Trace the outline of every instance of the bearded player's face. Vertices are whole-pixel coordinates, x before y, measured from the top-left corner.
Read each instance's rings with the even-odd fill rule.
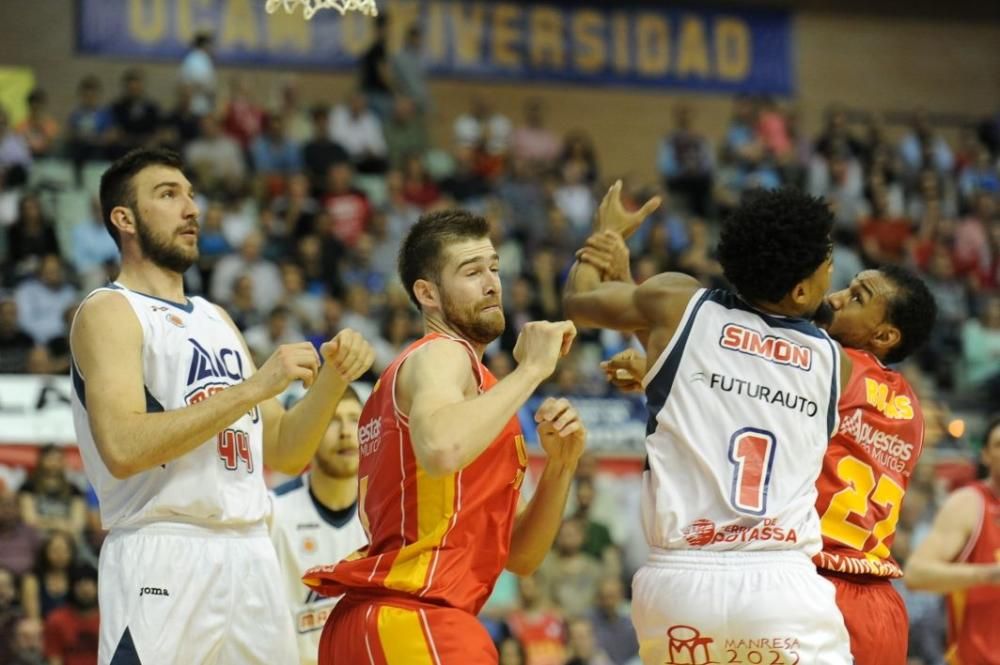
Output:
[[[505,328],[499,272],[499,257],[490,240],[485,237],[481,239],[458,241],[448,246],[446,259],[437,284],[441,298],[442,313],[447,323],[469,341],[479,344],[488,344],[498,337]]]

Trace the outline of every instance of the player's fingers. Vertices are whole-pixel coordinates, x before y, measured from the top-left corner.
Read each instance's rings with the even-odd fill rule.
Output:
[[[578,413],[571,407],[567,405],[567,407],[558,417],[553,423],[557,430],[561,432],[565,428],[571,423],[579,419]]]
[[[304,367],[296,367],[292,373],[292,378],[295,379],[301,380],[304,386],[308,389],[312,385],[315,375],[315,373]]]
[[[610,259],[587,250],[583,252],[580,258],[581,261],[590,265],[602,272],[606,271],[610,266]]]
[[[374,351],[369,347],[358,355],[351,367],[349,375],[352,380],[364,374],[371,366],[374,360]]]
[[[579,432],[583,431],[583,425],[579,420],[575,420],[567,425],[567,426],[558,431],[559,438],[567,438]]]
[[[657,209],[658,209],[662,201],[661,197],[657,196],[654,196],[641,207],[636,216],[640,219],[644,219]]]
[[[555,414],[554,410],[556,402],[555,398],[550,397],[544,400],[542,404],[536,409],[535,418],[536,423],[550,422],[554,418]]]
[[[565,356],[571,348],[577,334],[577,330],[574,324],[570,321],[563,321],[563,334],[562,345],[560,351],[560,357]]]

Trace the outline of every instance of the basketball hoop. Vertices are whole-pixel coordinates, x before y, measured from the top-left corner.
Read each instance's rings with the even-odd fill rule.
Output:
[[[306,20],[311,20],[320,9],[335,9],[342,15],[349,11],[357,11],[371,17],[377,16],[378,12],[375,0],[267,0],[265,8],[268,13],[274,13],[281,7],[288,13],[293,13],[300,4],[303,9],[303,15]]]

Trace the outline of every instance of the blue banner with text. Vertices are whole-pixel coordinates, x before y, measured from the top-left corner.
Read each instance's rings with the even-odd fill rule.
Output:
[[[379,9],[390,16],[390,50],[398,46],[407,27],[418,22],[424,33],[423,57],[431,75],[481,80],[552,81],[595,86],[615,85],[739,93],[791,94],[794,90],[791,15],[786,11],[659,8],[651,4],[563,2],[478,2],[453,0],[379,0]],[[352,12],[343,17],[333,10],[320,11],[311,21],[304,21],[301,12],[266,14],[263,0],[79,0],[78,51],[88,54],[133,59],[180,60],[197,32],[207,29],[216,35],[216,54],[221,64],[349,70],[370,45],[375,28],[371,18]]]

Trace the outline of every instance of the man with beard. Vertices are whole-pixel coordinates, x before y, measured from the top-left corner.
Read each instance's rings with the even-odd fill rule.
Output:
[[[358,423],[363,403],[354,388],[348,388],[340,402],[313,459],[310,471],[276,488],[271,536],[284,576],[288,600],[298,640],[300,662],[304,665],[316,665],[321,631],[337,599],[324,597],[303,585],[301,577],[309,568],[342,558],[367,544],[368,540],[360,521],[357,508],[358,436]]]
[[[321,637],[319,660],[322,665],[351,663],[464,665],[496,663],[499,658],[488,634],[476,617],[503,568],[523,576],[534,571],[550,548],[560,523],[571,481],[584,445],[585,433],[574,408],[564,399],[546,399],[535,414],[540,444],[548,456],[533,498],[518,515],[517,508],[527,457],[517,412],[571,346],[576,330],[570,322],[528,322],[521,331],[513,354],[518,366],[499,382],[482,363],[483,350],[504,331],[498,260],[486,219],[461,211],[442,211],[423,216],[405,238],[399,256],[400,279],[423,316],[426,335],[405,349],[385,370],[363,409],[359,425],[359,514],[371,544],[341,562],[307,571],[304,581],[325,595],[345,594],[332,612]]]
[[[314,348],[305,343],[280,346],[257,371],[240,334],[223,309],[199,297],[186,298],[181,275],[198,259],[198,209],[178,158],[168,151],[139,149],[117,160],[102,176],[100,196],[105,225],[122,251],[121,274],[116,282],[91,293],[81,306],[71,331],[74,422],[85,469],[99,499],[103,526],[110,531],[100,553],[100,662],[296,664],[296,646],[277,561],[265,524],[272,508],[263,476],[263,465],[295,475],[310,461],[346,388],[373,363],[373,349],[356,333],[347,329],[322,346],[323,367]],[[309,392],[288,412],[274,398],[294,380],[302,380]]]
[[[790,189],[751,192],[722,225],[717,257],[734,291],[703,288],[692,276],[663,272],[638,285],[610,278],[591,262],[585,247],[573,268],[563,297],[566,312],[577,324],[637,333],[652,364],[643,379],[649,416],[646,441],[647,463],[642,479],[642,522],[651,557],[633,579],[633,618],[643,663],[661,665],[665,662],[806,662],[817,665],[845,665],[852,662],[845,625],[836,607],[834,586],[816,574],[812,559],[823,543],[816,511],[816,483],[828,441],[836,429],[838,396],[852,369],[852,362],[827,334],[808,321],[820,307],[830,283],[833,218],[825,202]],[[654,199],[633,214],[622,206],[619,181],[611,189],[599,208],[598,229],[627,235],[660,203]]]
[[[847,626],[855,665],[906,665],[909,632],[905,605],[890,580],[903,574],[891,551],[902,500],[922,450],[924,422],[917,396],[903,375],[884,364],[901,362],[925,343],[935,322],[936,304],[925,284],[916,275],[895,265],[860,272],[847,288],[828,295],[814,319],[844,346],[854,368],[838,404],[840,427],[827,448],[817,486],[819,494],[816,505],[823,536],[823,550],[813,558],[822,574],[836,586],[837,602]],[[626,281],[631,281],[627,248],[619,235],[610,233],[588,239],[588,256]],[[634,350],[626,350],[602,365],[610,381],[625,391],[641,391],[647,359]]]

